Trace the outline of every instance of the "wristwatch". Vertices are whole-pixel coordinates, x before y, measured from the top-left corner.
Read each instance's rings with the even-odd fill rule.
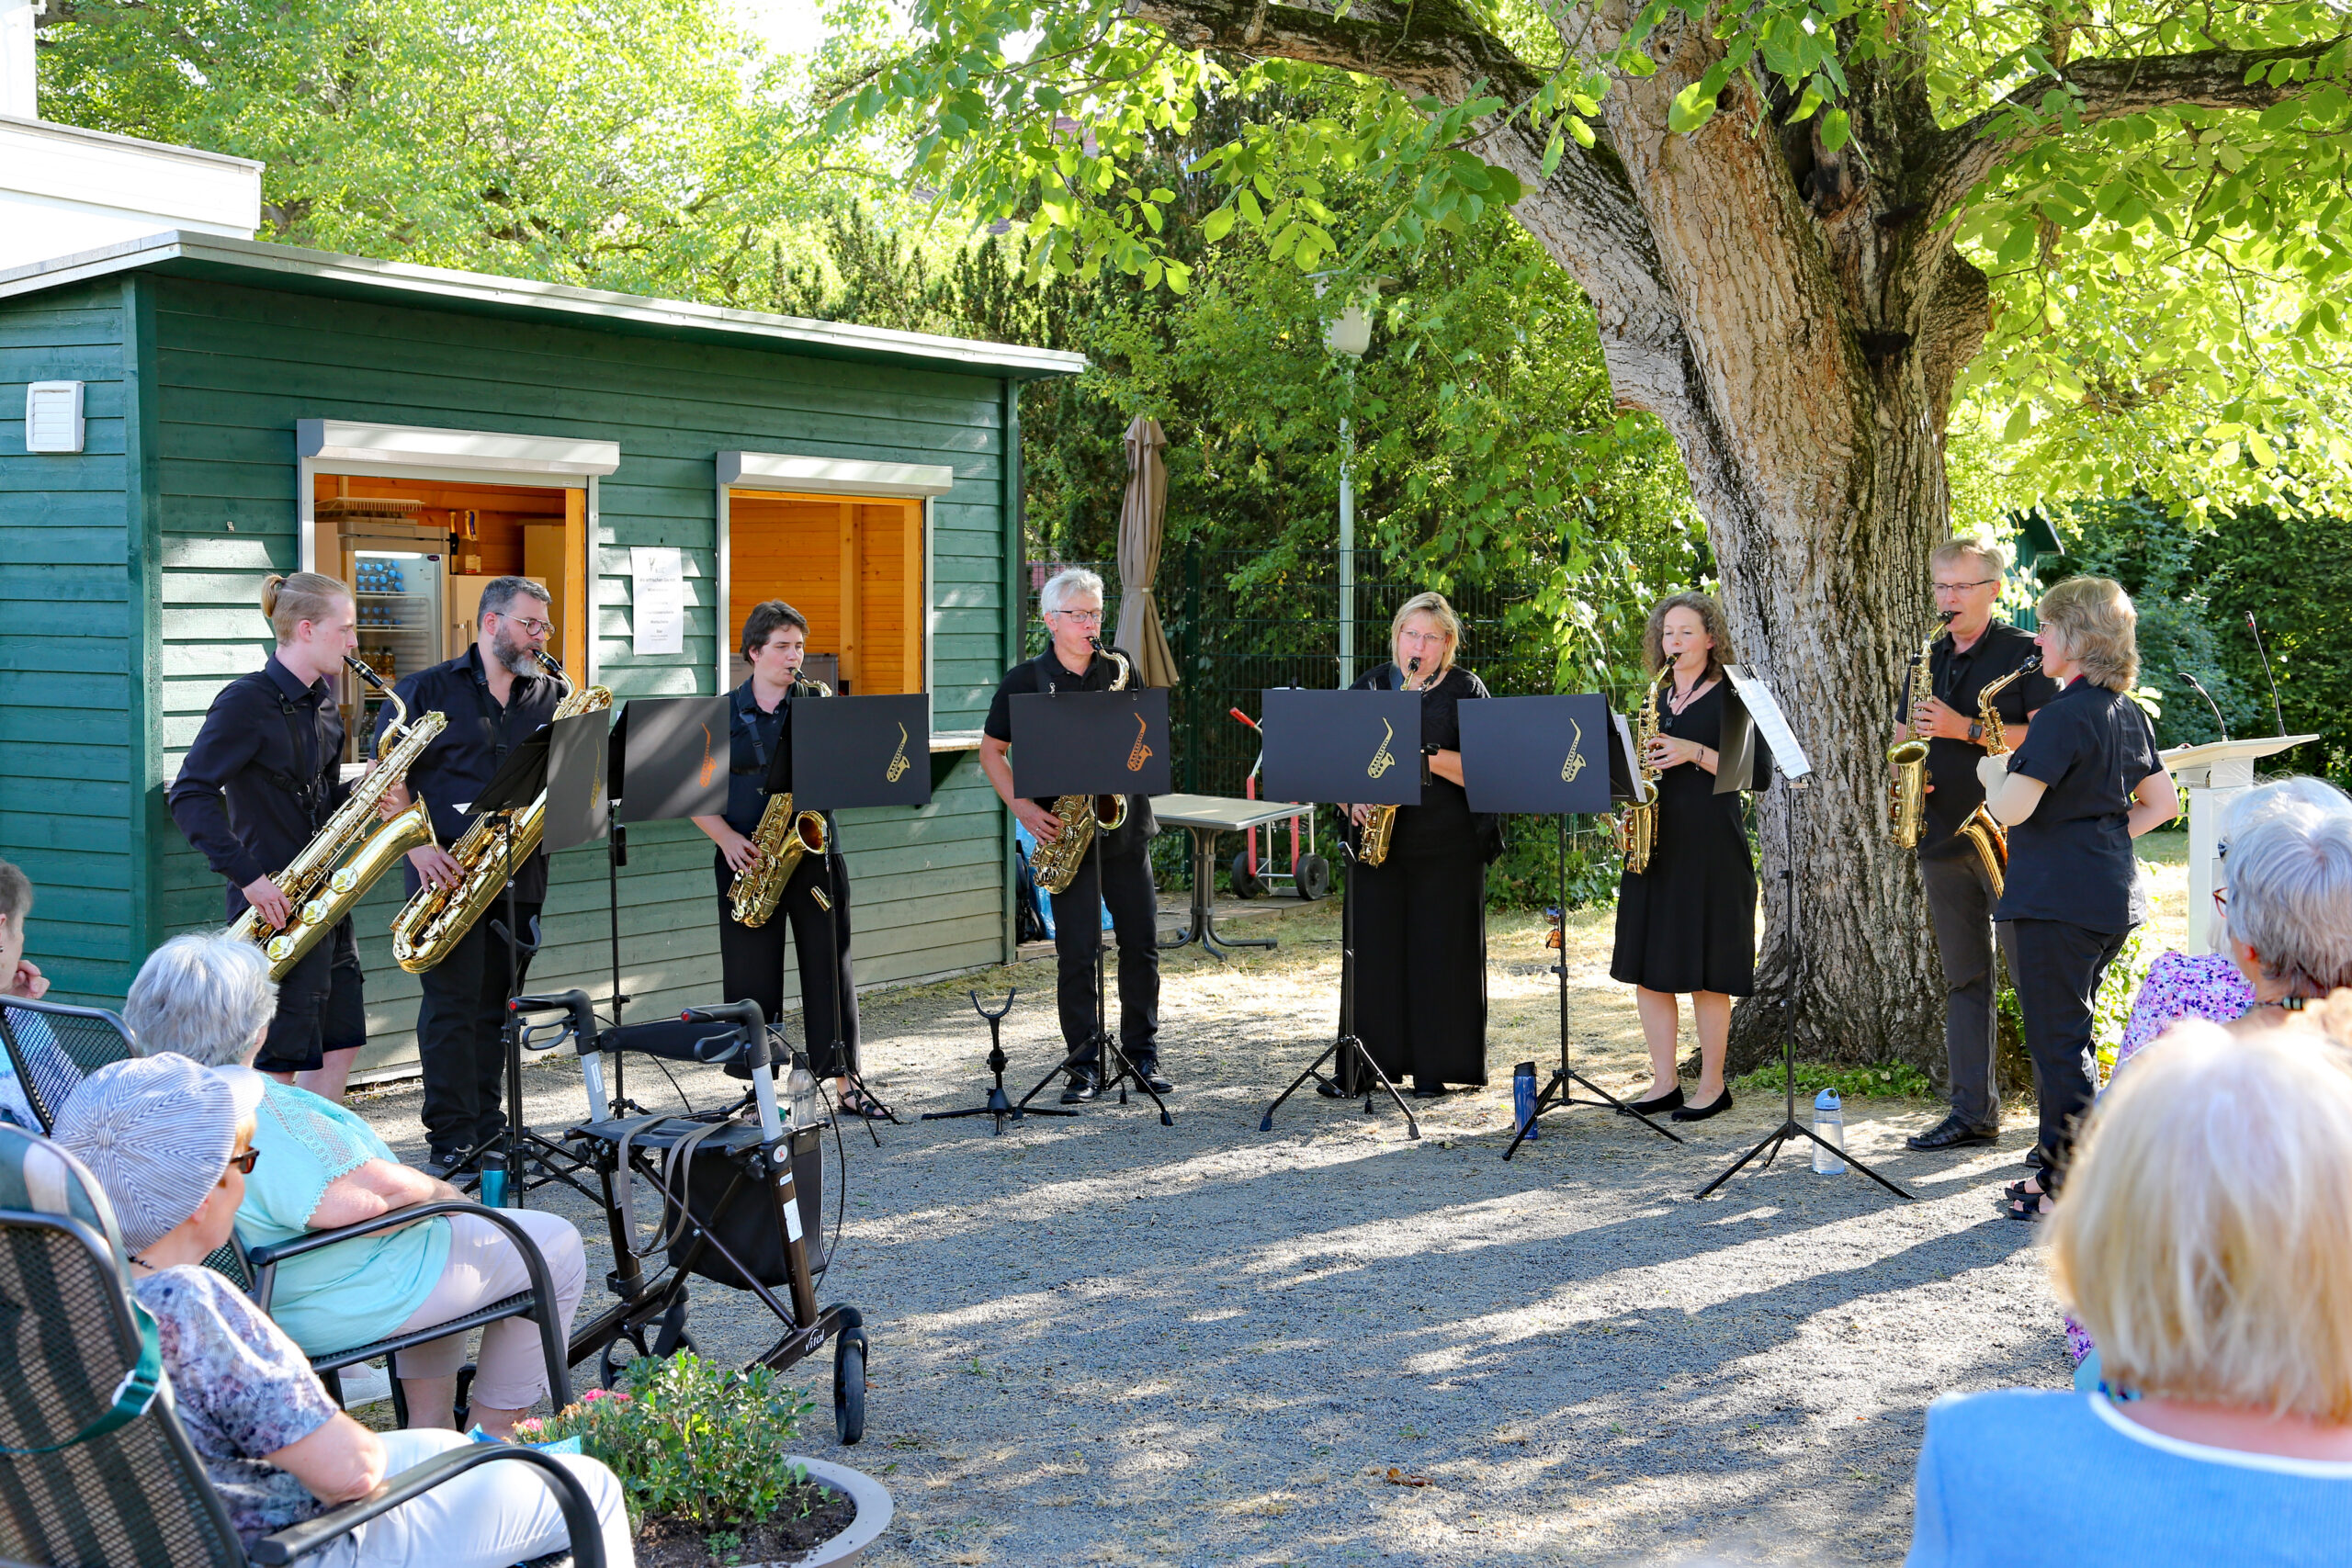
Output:
[[[1966,736],[1967,741],[1972,744],[1981,744],[1984,733],[1984,727],[1981,721],[1972,720],[1969,724]]]

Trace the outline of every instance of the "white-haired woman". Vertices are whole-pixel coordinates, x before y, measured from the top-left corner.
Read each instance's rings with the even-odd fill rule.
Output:
[[[2276,1565],[2344,1562],[2352,1506],[2352,1055],[2299,1030],[2269,1030],[2243,1039],[2198,1020],[2178,1025],[2119,1078],[2090,1120],[2049,1236],[2052,1284],[2102,1346],[2108,1383],[2130,1396],[2018,1389],[1941,1398],[1930,1407],[1917,1466],[1910,1568],[2027,1562]]]
[[[526,1264],[506,1233],[487,1221],[436,1216],[291,1258],[278,1266],[271,1312],[281,1327],[310,1354],[323,1354],[450,1320],[527,1288]],[[429,1201],[465,1201],[457,1189],[399,1162],[384,1141],[348,1108],[295,1087],[272,1082],[257,1111],[253,1145],[264,1152],[237,1210],[237,1230],[248,1247],[266,1246]],[[210,1067],[248,1065],[267,1032],[276,993],[260,950],[224,935],[172,938],[149,957],[131,987],[123,1014],[146,1054],[175,1053]],[[506,1318],[483,1329],[469,1415],[487,1431],[501,1437],[548,1391],[537,1325],[527,1318]],[[413,1427],[453,1427],[457,1375],[466,1357],[463,1332],[396,1354]],[[568,1220],[537,1211],[513,1210],[545,1258],[566,1335],[584,1285],[584,1255],[579,1234]]]
[[[1102,1087],[1101,1068],[1093,1044],[1096,1017],[1094,966],[1102,946],[1101,912],[1108,908],[1117,949],[1118,1041],[1126,1059],[1158,1094],[1174,1088],[1159,1072],[1157,901],[1149,861],[1149,840],[1158,831],[1148,795],[1129,795],[1125,821],[1100,841],[1100,879],[1094,852],[1084,860],[1064,892],[1052,897],[1057,970],[1057,1011],[1071,1066],[1061,1103],[1077,1104],[1093,1099]],[[1050,798],[1028,799],[1016,795],[1009,756],[1012,739],[1012,698],[1025,694],[1107,691],[1116,675],[1116,665],[1097,652],[1104,603],[1102,580],[1092,571],[1070,567],[1049,579],[1040,591],[1040,612],[1051,638],[1041,656],[1012,667],[999,684],[984,723],[980,761],[984,773],[1014,817],[1042,846],[1057,840],[1063,829]]]
[[[1470,811],[1462,777],[1459,703],[1490,695],[1478,676],[1454,662],[1462,642],[1461,620],[1444,595],[1430,591],[1405,601],[1392,619],[1392,661],[1363,674],[1351,689],[1420,693],[1420,735],[1427,764],[1419,806],[1398,807],[1384,863],[1352,867],[1349,914],[1353,925],[1355,1034],[1392,1080],[1411,1077],[1413,1094],[1425,1098],[1487,1082],[1485,867],[1501,849],[1498,819]],[[1357,804],[1350,816],[1360,829],[1373,807]]]
[[[2018,1220],[2039,1220],[2063,1187],[2077,1120],[2091,1102],[2092,1006],[2100,982],[2132,930],[2146,918],[2146,894],[2137,876],[2132,840],[2178,816],[2178,793],[2159,758],[2149,720],[2128,694],[2138,676],[2135,608],[2113,580],[2084,576],[2062,582],[2044,594],[2038,607],[2043,670],[2064,688],[2037,713],[2025,744],[2005,757],[1986,757],[1978,764],[1989,813],[2009,829],[2006,886],[1995,918],[2011,924],[2013,974],[2038,1089],[2041,1173],[2009,1188],[2003,1212]]]

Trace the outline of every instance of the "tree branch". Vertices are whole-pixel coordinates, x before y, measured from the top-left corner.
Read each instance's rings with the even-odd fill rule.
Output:
[[[2061,121],[2041,110],[2041,99],[2054,86],[2071,94],[2079,123],[2097,123],[2159,108],[2263,109],[2309,89],[2309,78],[2272,86],[2266,68],[2280,61],[2314,63],[2346,41],[2344,35],[2309,43],[2255,51],[2211,51],[2182,54],[2081,60],[2060,68],[2056,82],[2039,77],[1960,126],[1940,134],[1928,220],[1944,216],[2006,158],[2048,135],[2063,133]]]

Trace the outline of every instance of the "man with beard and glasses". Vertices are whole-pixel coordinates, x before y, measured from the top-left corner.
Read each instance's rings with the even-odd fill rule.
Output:
[[[473,805],[517,744],[552,719],[560,690],[536,660],[551,630],[548,591],[523,577],[502,576],[484,586],[478,613],[479,638],[463,655],[401,680],[396,689],[413,715],[438,710],[448,725],[409,770],[392,808],[405,808],[413,792],[426,801],[440,846],[454,844],[474,819]],[[469,929],[440,964],[424,973],[417,1031],[424,1089],[423,1113],[428,1142],[427,1174],[447,1181],[461,1172],[469,1155],[504,1130],[503,1026],[505,998],[523,976],[510,975],[508,942],[490,929],[507,916],[503,893],[491,913]],[[530,946],[547,885],[547,857],[537,849],[514,869],[515,936]],[[413,850],[404,875],[411,897],[424,883],[452,888],[463,880],[462,867],[442,846]],[[379,718],[379,747],[391,710],[388,704]]]

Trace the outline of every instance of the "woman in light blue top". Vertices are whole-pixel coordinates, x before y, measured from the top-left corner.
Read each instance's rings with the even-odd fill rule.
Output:
[[[2101,1345],[2108,1382],[2138,1397],[2017,1390],[1941,1398],[1931,1406],[1917,1470],[1912,1568],[2028,1564],[2352,1564],[2352,998],[2280,1027],[2235,1039],[2205,1021],[2184,1021],[2143,1053],[2098,1103],[2050,1232],[2050,1266],[2055,1288]]]
[[[456,1318],[527,1287],[526,1265],[505,1233],[483,1220],[435,1216],[325,1247],[278,1264],[270,1309],[275,1321],[309,1355],[342,1350]],[[405,1206],[466,1199],[456,1188],[399,1163],[389,1146],[355,1111],[303,1089],[272,1080],[256,1112],[254,1146],[265,1151],[238,1207],[235,1230],[249,1248],[366,1221]],[[249,1065],[260,1047],[275,1010],[275,988],[259,949],[227,936],[175,937],[150,956],[131,987],[124,1013],[147,1054],[173,1051],[208,1066]],[[529,1318],[506,1318],[484,1328],[469,1413],[485,1430],[501,1437],[548,1392],[537,1326]],[[413,1426],[449,1427],[467,1336],[460,1332],[399,1353],[396,1359]],[[577,1229],[559,1216],[516,1211],[546,1260],[566,1334],[585,1281],[584,1256]]]

